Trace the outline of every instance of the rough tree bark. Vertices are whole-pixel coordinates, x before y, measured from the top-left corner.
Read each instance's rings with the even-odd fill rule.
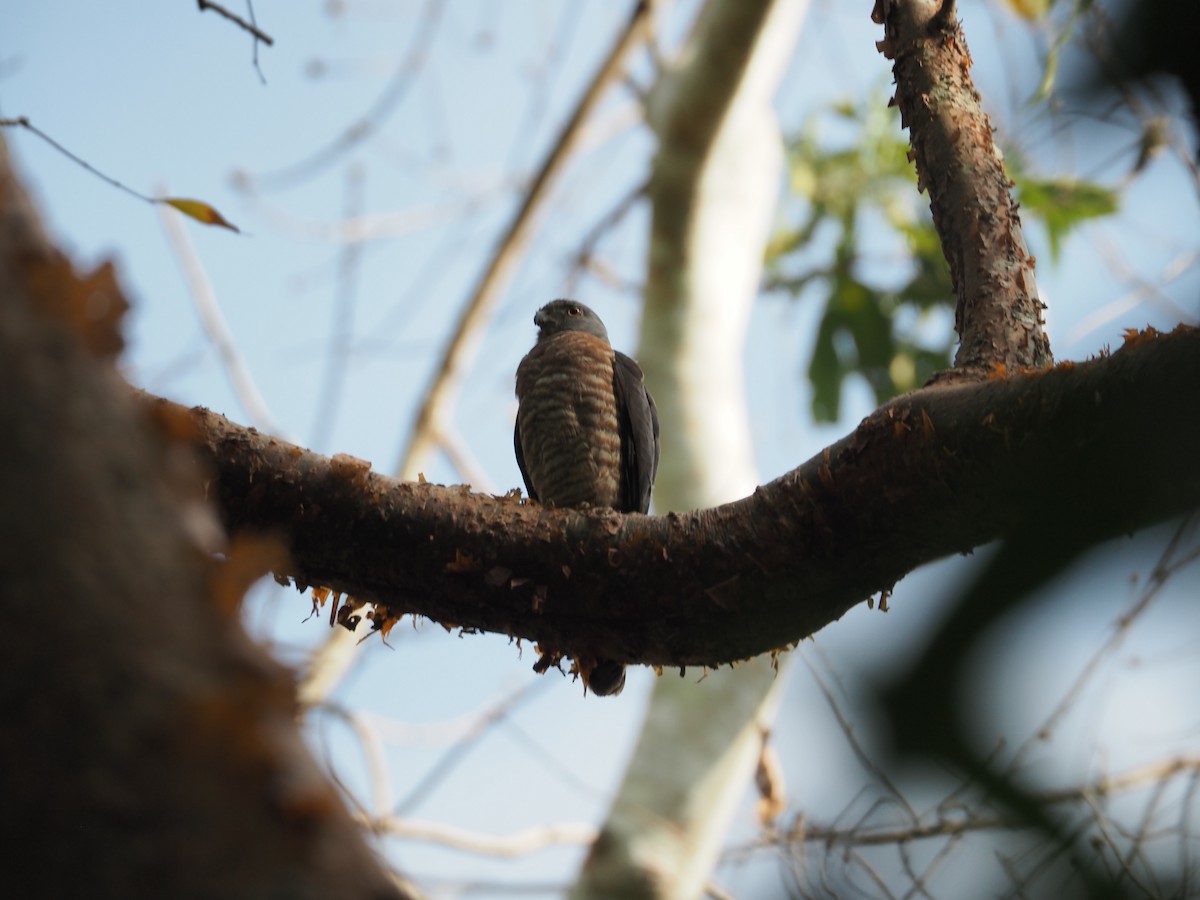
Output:
[[[1192,451],[1200,431],[1200,331],[1181,327],[1171,334],[1139,333],[1109,357],[1042,370],[1009,368],[1005,338],[982,379],[927,387],[885,404],[842,441],[741,501],[689,513],[650,517],[599,510],[554,510],[432,485],[399,482],[371,473],[368,464],[335,456],[332,461],[236,426],[202,409],[191,414],[217,475],[209,489],[231,527],[276,531],[290,546],[293,560],[282,574],[379,603],[381,623],[405,614],[536,640],[550,656],[566,653],[667,666],[717,665],[785,646],[811,634],[922,564],[1003,537],[1031,521],[1054,521],[1093,542],[1124,534],[1193,508],[1200,502],[1200,476]],[[956,22],[920,0],[877,8],[880,15],[901,10],[916,25],[889,28],[883,49],[902,63],[931,43],[958,51],[921,57],[962,74],[968,62]],[[1041,330],[1018,316],[995,316],[993,306],[1028,306],[1024,279],[1009,279],[1010,292],[963,305],[962,328],[969,333],[977,313],[1008,326],[1019,346],[1042,343]],[[1020,232],[981,244],[939,215],[938,225],[950,257],[1015,246]],[[926,106],[927,97],[900,88],[898,103]],[[940,179],[928,176],[924,181],[936,195]],[[907,114],[914,131],[925,118]]]
[[[916,163],[919,190],[928,190],[932,214],[950,270],[956,296],[956,329],[961,340],[953,368],[942,379],[957,380],[985,377],[990,372],[1043,366],[1053,362],[1034,275],[1035,260],[1027,251],[1010,182],[994,142],[992,127],[970,77],[971,58],[954,12],[954,0],[932,3],[922,0],[877,0],[871,18],[885,27],[885,38],[877,47],[893,64],[897,89],[894,101],[911,136],[910,160]]]
[[[784,646],[812,633],[921,564],[1036,525],[1040,531],[1069,530],[1076,543],[1118,536],[1199,506],[1200,329],[1131,335],[1119,352],[1088,362],[1036,368],[1050,359],[1014,209],[983,207],[967,224],[939,198],[980,178],[997,188],[978,119],[945,85],[973,94],[952,3],[880,0],[876,12],[888,28],[882,49],[897,62],[898,95],[956,282],[963,345],[955,384],[928,387],[882,406],[842,441],[741,501],[690,513],[648,517],[601,510],[552,510],[470,491],[388,480],[348,457],[323,458],[200,411],[146,399],[161,420],[189,430],[211,469],[197,468],[230,528],[275,534],[290,550],[274,571],[378,603],[381,624],[407,613],[538,641],[550,661],[562,653],[672,666],[721,664]],[[85,354],[59,321],[66,314],[90,322],[117,294],[108,276],[81,280],[43,242],[12,179],[0,181],[0,335],[9,372],[0,384],[0,421],[6,434],[0,581],[5,687],[3,836],[16,857],[12,878],[37,878],[47,894],[83,893],[72,873],[85,873],[90,896],[395,896],[297,740],[290,718],[291,684],[244,641],[232,611],[245,579],[215,568],[193,539],[203,509],[171,486],[190,466],[170,443],[152,441],[113,372]],[[56,297],[64,309],[53,318],[21,298]],[[246,550],[233,556],[254,568],[267,558]],[[952,151],[970,143],[979,155]]]
[[[279,573],[380,604],[382,619],[413,613],[467,629],[515,635],[554,651],[664,666],[719,665],[791,644],[836,620],[851,607],[889,589],[916,566],[999,539],[1033,520],[1050,520],[1094,543],[1131,532],[1200,506],[1200,472],[1193,455],[1200,431],[1200,329],[1180,327],[1170,334],[1139,333],[1109,357],[977,383],[922,389],[883,405],[848,436],[799,467],[735,503],[689,513],[650,517],[596,509],[555,510],[458,488],[397,481],[370,471],[368,463],[343,457],[325,458],[235,424],[201,408],[189,412],[216,474],[208,488],[231,528],[273,532],[288,542],[292,562]]]

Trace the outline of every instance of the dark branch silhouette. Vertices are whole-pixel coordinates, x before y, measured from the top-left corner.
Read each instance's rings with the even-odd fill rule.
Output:
[[[544,650],[660,665],[718,665],[781,647],[813,633],[925,562],[964,552],[1037,523],[1039,529],[1084,545],[1126,534],[1200,505],[1200,474],[1193,456],[1200,429],[1200,329],[1179,327],[1173,334],[1139,333],[1109,357],[981,383],[926,388],[887,403],[837,444],[743,500],[709,510],[649,517],[603,509],[556,510],[452,487],[398,481],[370,471],[367,463],[345,457],[326,458],[229,422],[210,411],[174,408],[194,421],[202,450],[216,474],[208,489],[230,528],[268,531],[284,538],[294,561],[282,574],[380,604],[382,619],[415,613],[470,630],[492,631],[537,641]]]

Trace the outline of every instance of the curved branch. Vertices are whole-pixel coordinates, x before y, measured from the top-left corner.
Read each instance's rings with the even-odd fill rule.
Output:
[[[602,509],[557,510],[453,487],[398,481],[373,473],[368,464],[342,455],[331,460],[241,427],[203,409],[189,411],[217,477],[208,488],[231,527],[272,530],[285,537],[295,560],[286,573],[302,584],[321,584],[381,605],[385,618],[411,613],[470,630],[498,632],[536,641],[549,657],[564,653],[670,666],[722,664],[782,647],[808,636],[924,563],[969,550],[1037,521],[1054,523],[1080,540],[1100,542],[1200,506],[1200,473],[1193,458],[1200,432],[1200,329],[1180,327],[1168,336],[1151,331],[1135,335],[1110,357],[982,383],[925,388],[890,402],[865,419],[855,431],[805,464],[734,503],[681,515],[643,516]]]

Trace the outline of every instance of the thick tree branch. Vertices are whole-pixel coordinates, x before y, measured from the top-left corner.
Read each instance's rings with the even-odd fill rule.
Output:
[[[1034,274],[1035,261],[1024,243],[1017,206],[992,134],[992,128],[970,76],[970,56],[950,0],[938,4],[922,0],[877,0],[873,17],[885,27],[885,39],[877,46],[893,62],[897,88],[894,100],[911,135],[910,157],[917,165],[919,189],[929,189],[933,218],[950,270],[957,297],[956,328],[961,339],[953,373],[974,378],[1001,366],[1009,370],[1048,365],[1052,360]]]
[[[972,549],[1038,520],[1092,542],[1125,534],[1200,505],[1200,471],[1193,456],[1200,437],[1200,329],[1181,327],[1171,334],[1139,333],[1111,357],[975,384],[926,388],[887,403],[825,452],[738,502],[687,514],[650,517],[601,510],[555,510],[458,488],[394,481],[347,457],[324,458],[236,425],[204,409],[190,411],[216,476],[209,488],[231,527],[276,531],[290,544],[294,562],[285,574],[379,603],[391,617],[409,612],[468,629],[497,632],[537,641],[544,651],[665,665],[715,665],[769,651],[810,635],[925,562]]]

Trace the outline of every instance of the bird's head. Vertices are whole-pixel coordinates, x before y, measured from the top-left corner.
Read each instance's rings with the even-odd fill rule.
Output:
[[[537,311],[534,317],[534,322],[539,328],[538,340],[563,332],[580,332],[587,333],[608,341],[606,328],[596,313],[586,305],[568,299],[557,299],[547,304]]]

